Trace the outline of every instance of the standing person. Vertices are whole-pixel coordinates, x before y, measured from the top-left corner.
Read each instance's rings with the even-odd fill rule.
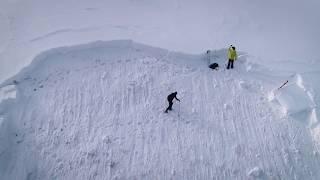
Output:
[[[231,65],[231,69],[233,69],[233,65],[235,60],[237,60],[237,54],[236,49],[235,47],[231,45],[228,50],[228,64],[227,69],[229,69]]]
[[[177,93],[178,92],[173,92],[175,93],[170,93],[172,94],[168,95],[167,99],[169,103],[169,105],[167,109],[166,108],[165,113],[168,113],[168,110],[172,111],[170,110],[172,110],[173,100],[175,99],[180,102],[180,100],[176,97]]]

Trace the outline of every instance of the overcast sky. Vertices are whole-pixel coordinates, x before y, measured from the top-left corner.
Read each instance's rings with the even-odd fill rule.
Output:
[[[219,49],[234,44],[241,50],[264,59],[277,60],[300,60],[309,61],[313,59],[320,60],[317,54],[317,44],[320,39],[317,33],[320,32],[320,9],[320,0],[307,0],[303,1],[293,0],[270,0],[266,1],[252,0],[226,0],[222,1],[214,0],[92,0],[58,0],[54,1],[44,0],[0,0],[0,81],[11,76],[31,61],[34,56],[44,50],[60,46],[79,44],[97,40],[132,39],[136,41],[172,50],[181,51],[188,53],[201,53],[208,49]]]

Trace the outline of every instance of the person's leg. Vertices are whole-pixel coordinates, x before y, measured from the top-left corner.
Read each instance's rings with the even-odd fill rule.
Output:
[[[230,62],[231,60],[229,58],[228,63],[227,69],[231,68],[230,67]]]
[[[168,109],[171,110],[172,110],[172,108],[173,102],[171,102],[173,101],[169,102],[169,106]]]
[[[233,59],[231,62],[231,69],[233,69],[233,65],[234,61]]]
[[[167,114],[168,110],[172,110],[172,107],[173,103],[169,101],[169,105],[165,111]]]

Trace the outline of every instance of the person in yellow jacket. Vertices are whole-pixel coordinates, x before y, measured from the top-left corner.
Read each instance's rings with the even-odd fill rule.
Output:
[[[228,63],[227,69],[229,69],[231,65],[231,70],[232,68],[233,70],[233,65],[235,60],[237,60],[237,54],[236,49],[235,47],[231,45],[228,50],[228,60],[229,58]]]

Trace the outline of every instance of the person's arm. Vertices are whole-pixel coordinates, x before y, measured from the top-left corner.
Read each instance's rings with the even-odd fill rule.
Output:
[[[180,101],[175,95],[175,99],[180,102]]]
[[[228,59],[231,59],[231,49],[229,47],[228,52]]]

